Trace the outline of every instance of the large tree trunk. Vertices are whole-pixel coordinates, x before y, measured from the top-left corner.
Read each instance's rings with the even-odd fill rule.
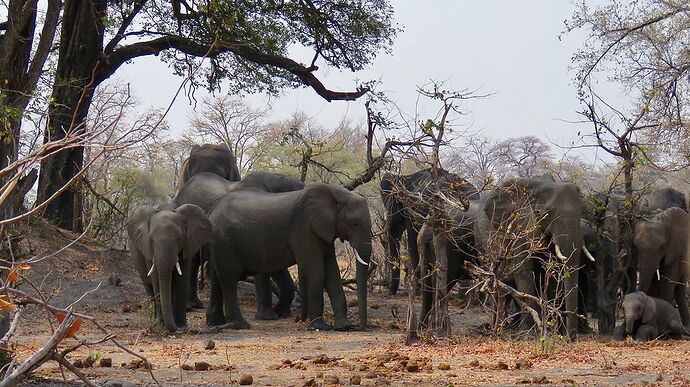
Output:
[[[103,49],[104,20],[106,16],[106,0],[92,0],[86,1],[66,0],[64,10],[58,64],[49,113],[48,127],[45,133],[45,142],[63,139],[69,132],[86,130],[83,125],[91,103],[94,90],[97,85],[93,78],[94,72]],[[37,198],[38,203],[47,200],[82,169],[84,157],[83,146],[62,151],[42,161]],[[82,228],[82,201],[78,186],[72,186],[61,194],[45,208],[44,216],[58,226],[79,232]]]

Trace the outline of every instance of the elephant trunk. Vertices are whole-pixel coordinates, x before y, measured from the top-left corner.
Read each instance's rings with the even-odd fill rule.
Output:
[[[657,260],[655,256],[660,254],[649,253],[642,251],[638,251],[638,257],[644,257],[638,261],[639,273],[639,285],[638,290],[643,292],[648,293],[650,289],[651,283],[654,277],[659,266],[660,259]]]
[[[178,328],[175,322],[173,309],[172,288],[172,279],[175,266],[177,255],[175,254],[173,259],[171,260],[169,256],[158,257],[158,259],[154,259],[154,261],[156,268],[159,286],[159,292],[162,316],[165,328],[172,332],[176,332]]]
[[[584,242],[579,225],[579,218],[570,219],[565,217],[555,221],[551,229],[554,243],[558,247],[557,254],[564,262],[570,275],[564,276],[564,282],[565,302],[566,310],[573,312],[577,312],[578,306],[578,294],[577,289],[579,273],[577,269],[580,265],[581,253]],[[576,314],[571,313],[566,316],[566,326],[568,334],[572,339],[577,333],[578,318]]]
[[[633,334],[634,320],[633,316],[626,314],[626,315],[625,319],[626,331],[628,335],[632,335]]]
[[[359,325],[360,330],[366,329],[367,325],[367,285],[369,268],[371,253],[371,243],[366,244],[354,244],[355,251],[358,257],[356,267],[356,280],[358,303]]]

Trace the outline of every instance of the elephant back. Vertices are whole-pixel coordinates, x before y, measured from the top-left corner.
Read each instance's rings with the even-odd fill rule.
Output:
[[[192,177],[200,173],[210,173],[215,174],[229,181],[239,181],[241,178],[234,153],[227,145],[223,144],[218,145],[214,144],[204,144],[200,145],[194,145],[191,150],[189,156],[184,162],[182,166],[178,183],[178,191]]]
[[[664,187],[666,188],[657,189],[641,197],[639,205],[640,211],[643,215],[651,215],[665,210],[669,208],[676,207],[681,209],[687,212],[688,211],[685,194],[671,187]]]

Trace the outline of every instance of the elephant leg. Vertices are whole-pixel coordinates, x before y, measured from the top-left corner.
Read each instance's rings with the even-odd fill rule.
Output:
[[[430,322],[430,314],[432,307],[434,292],[435,277],[433,269],[434,263],[433,265],[434,258],[431,250],[427,244],[420,247],[423,249],[422,254],[420,254],[420,268],[421,304],[420,325],[424,327],[428,326]]]
[[[256,295],[257,311],[255,317],[258,320],[277,320],[278,316],[272,308],[272,298],[270,276],[266,273],[256,273],[254,276],[255,291]]]
[[[212,264],[209,263],[209,272],[211,288],[210,297],[206,312],[206,322],[207,326],[218,326],[223,325],[226,323],[223,311],[223,294],[220,285],[220,281],[217,276]]]
[[[389,292],[392,295],[396,295],[399,288],[401,270],[400,269],[401,262],[400,261],[400,242],[404,228],[399,225],[391,224],[388,237],[388,244],[390,252],[390,259],[386,261],[386,273],[390,273]]]
[[[224,276],[224,282],[221,284],[221,288],[223,296],[224,315],[227,327],[233,329],[247,329],[251,327],[249,323],[245,320],[239,307],[238,290],[238,284],[240,279],[236,276]]]
[[[690,322],[690,314],[688,310],[687,294],[686,291],[687,286],[684,281],[683,283],[676,284],[674,288],[674,298],[678,307],[678,308],[682,323],[685,326],[689,326]]]
[[[656,327],[652,325],[645,324],[640,326],[635,334],[634,340],[637,342],[644,342],[648,341],[653,340],[658,337],[658,331]]]
[[[323,318],[324,302],[323,296],[325,273],[324,267],[325,249],[320,246],[321,242],[305,242],[296,249],[293,256],[298,257],[298,266],[300,274],[300,290],[304,286],[307,304],[306,308],[303,304],[303,316],[306,309],[307,328],[312,329],[325,330],[329,328]]]
[[[518,291],[526,294],[535,295],[537,294],[535,281],[537,280],[533,275],[534,271],[529,269],[533,266],[533,262],[523,262],[523,268],[517,270],[514,276],[515,283]],[[520,326],[521,330],[528,330],[533,328],[534,322],[531,316],[527,312],[521,313]],[[528,300],[530,301],[525,301],[527,305],[539,313],[540,309],[538,304],[534,301]],[[530,258],[525,258],[530,260]]]
[[[612,334],[614,339],[620,341],[624,340],[627,336],[627,334],[626,330],[624,326],[618,326],[613,329]]]
[[[305,273],[306,269],[301,269],[300,270],[298,266],[299,289],[300,297],[300,321],[307,321],[309,304],[308,302],[309,298],[308,296],[306,275]]]
[[[343,290],[342,281],[339,268],[337,262],[333,245],[326,250],[324,265],[324,284],[331,303],[335,319],[335,324],[334,329],[340,331],[352,329],[352,325],[347,316],[347,301]]]
[[[420,259],[419,256],[418,245],[417,241],[418,235],[418,231],[414,227],[410,221],[407,221],[407,235],[408,249],[410,261],[408,267],[409,269],[407,275],[411,275],[413,280],[414,290],[418,295],[420,291],[420,286],[419,281],[420,277],[419,270],[420,272],[419,263]]]
[[[279,290],[279,300],[274,309],[279,318],[289,317],[291,314],[291,307],[296,289],[293,279],[288,270],[287,269],[272,273],[271,272],[271,277],[278,286]]]
[[[198,251],[193,258],[190,267],[190,273],[188,277],[188,291],[187,310],[202,309],[204,308],[203,302],[199,299],[198,295],[198,291],[197,276],[199,271],[201,255]]]
[[[668,334],[674,338],[680,338],[683,336],[690,336],[690,332],[688,330],[680,321],[676,320],[672,320],[669,325],[670,334]]]

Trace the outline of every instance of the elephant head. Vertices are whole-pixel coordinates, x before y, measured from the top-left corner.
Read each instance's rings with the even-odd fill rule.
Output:
[[[583,238],[580,225],[584,205],[578,187],[571,183],[557,182],[550,176],[535,178],[524,178],[505,180],[487,197],[483,209],[493,228],[502,232],[513,233],[514,247],[513,255],[527,258],[527,247],[534,246],[533,242],[541,240],[542,246],[547,247],[571,269],[579,268],[580,262],[580,254],[583,249]],[[564,279],[566,310],[571,311],[577,310],[577,291],[578,275],[576,270]],[[566,318],[569,333],[573,335],[577,324],[576,316],[569,314]]]
[[[654,319],[656,312],[656,304],[652,298],[647,296],[643,291],[626,294],[623,300],[623,307],[626,331],[629,335],[633,334],[634,326],[636,321],[641,321],[642,324],[649,324]]]
[[[147,276],[152,276],[153,288],[158,290],[156,296],[160,298],[161,313],[164,325],[170,332],[175,332],[178,328],[174,318],[173,301],[173,290],[176,297],[183,296],[182,307],[186,307],[186,286],[188,281],[181,280],[175,276],[183,277],[180,261],[187,262],[196,254],[208,238],[211,232],[211,224],[201,207],[191,204],[186,204],[176,208],[164,208],[148,206],[139,206],[128,220],[127,230],[130,241],[130,249],[136,249],[145,260],[148,271]],[[173,289],[174,286],[183,290]]]
[[[203,172],[215,174],[229,181],[237,181],[241,180],[240,174],[235,156],[231,149],[225,144],[218,145],[212,144],[204,144],[202,145],[194,145],[191,150],[189,156],[182,165],[178,186],[178,190],[193,176]]]
[[[371,220],[367,201],[360,195],[349,191],[341,186],[316,183],[306,185],[302,203],[305,208],[303,212],[313,231],[319,238],[329,243],[338,238],[342,241],[348,241],[355,250],[357,258],[356,273],[356,279],[360,328],[364,329],[367,324],[367,290],[368,268],[370,261],[372,249],[372,241]]]
[[[680,270],[685,270],[685,264],[688,247],[688,233],[690,229],[690,216],[683,210],[677,207],[673,207],[660,212],[650,220],[639,221],[635,223],[634,244],[639,260],[640,291],[649,292],[650,285],[657,270],[661,267],[667,266],[676,267]]]

